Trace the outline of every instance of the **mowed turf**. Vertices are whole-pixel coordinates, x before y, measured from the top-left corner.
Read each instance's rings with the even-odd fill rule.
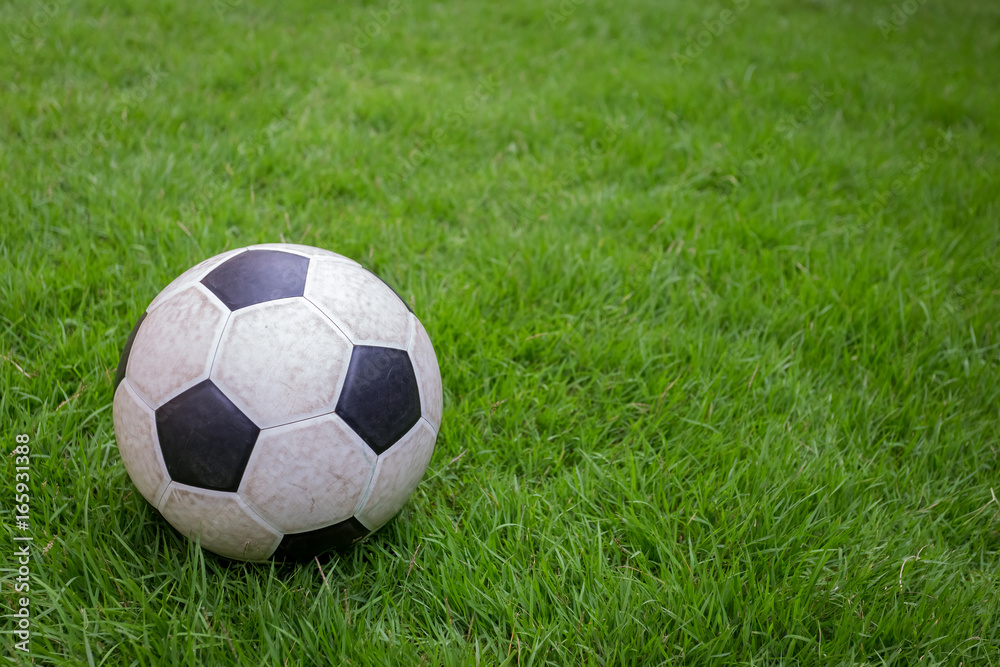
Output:
[[[5,659],[21,665],[317,665],[1000,664],[1000,140],[1000,8],[990,0],[951,2],[594,0],[477,2],[56,2],[0,7],[5,43],[0,65],[0,288],[5,606],[17,609],[15,536],[31,535],[29,654],[4,633]],[[110,405],[118,355],[134,322],[157,292],[184,269],[227,248],[281,240],[322,246],[355,258],[397,287],[425,324],[436,347],[445,386],[445,419],[426,478],[396,520],[347,555],[295,566],[232,563],[200,551],[175,532],[134,490],[116,451]],[[30,529],[15,527],[15,435],[30,434]]]

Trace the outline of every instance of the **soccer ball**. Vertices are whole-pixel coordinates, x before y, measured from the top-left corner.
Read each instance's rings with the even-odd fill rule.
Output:
[[[426,330],[394,290],[356,262],[326,250],[293,244],[265,244],[225,252],[196,265],[168,285],[150,304],[128,337],[117,371],[113,407],[115,433],[123,463],[138,491],[180,532],[214,553],[238,560],[308,559],[333,548],[342,550],[381,527],[398,512],[418,484],[431,458],[442,415],[442,388],[437,360]]]

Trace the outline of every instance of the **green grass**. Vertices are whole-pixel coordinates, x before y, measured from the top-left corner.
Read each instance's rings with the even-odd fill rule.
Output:
[[[31,440],[31,653],[19,652],[5,633],[7,661],[50,665],[315,665],[1000,664],[1000,182],[1000,9],[990,0],[918,3],[896,30],[891,2],[606,0],[439,3],[405,0],[360,50],[345,48],[387,3],[167,2],[37,2],[0,6],[7,41],[0,63],[0,371],[3,452],[24,432]],[[111,420],[111,379],[131,324],[162,287],[189,265],[227,248],[278,240],[314,244],[356,258],[397,286],[426,325],[436,346],[446,391],[443,427],[426,478],[398,518],[346,556],[298,566],[236,564],[202,553],[174,532],[134,490],[117,455]],[[5,456],[3,531],[14,536],[14,456]],[[3,555],[5,605],[16,609],[14,542]]]

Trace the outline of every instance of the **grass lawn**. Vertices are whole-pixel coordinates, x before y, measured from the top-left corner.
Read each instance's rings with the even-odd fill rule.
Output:
[[[20,665],[317,665],[1000,664],[1000,7],[992,0],[879,2],[819,0],[587,0],[255,2],[236,0],[101,3],[41,0],[0,6],[0,340],[4,605],[18,609],[16,536],[31,535],[29,653],[16,648],[16,619],[4,617],[5,660]],[[175,532],[134,489],[117,455],[110,405],[117,358],[135,319],[163,286],[187,267],[224,249],[281,240],[325,247],[357,259],[395,285],[421,318],[435,343],[445,387],[445,413],[437,448],[423,483],[396,519],[347,555],[302,565],[240,564],[203,553]],[[30,528],[15,526],[16,435],[30,436]]]

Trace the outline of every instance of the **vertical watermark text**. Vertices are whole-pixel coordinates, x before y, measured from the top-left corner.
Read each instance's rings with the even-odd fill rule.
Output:
[[[28,653],[31,629],[31,603],[30,594],[31,558],[30,511],[30,437],[26,434],[16,434],[13,452],[15,457],[14,502],[15,517],[14,556],[17,566],[14,582],[14,592],[20,596],[15,600],[15,611],[11,616],[14,621],[13,634],[18,641],[14,645],[16,650]]]

